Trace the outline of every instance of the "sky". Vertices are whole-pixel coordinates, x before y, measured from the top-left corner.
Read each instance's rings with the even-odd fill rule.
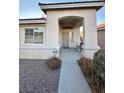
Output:
[[[59,2],[75,1],[83,1],[81,0],[19,0],[19,16],[20,20],[22,18],[37,18],[42,17],[43,13],[43,12],[38,5],[39,2],[44,3]],[[101,23],[105,22],[105,7],[101,8],[98,12],[97,10],[97,24],[101,24]]]

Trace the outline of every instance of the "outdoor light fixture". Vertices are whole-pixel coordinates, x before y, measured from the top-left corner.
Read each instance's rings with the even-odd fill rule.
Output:
[[[53,55],[56,56],[58,52],[57,49],[54,49],[53,51]]]

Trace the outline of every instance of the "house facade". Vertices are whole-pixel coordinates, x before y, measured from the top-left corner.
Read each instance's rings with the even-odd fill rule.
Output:
[[[77,44],[78,46],[81,41],[83,42],[83,47],[82,45],[83,51],[81,51],[82,56],[89,58],[92,58],[95,52],[100,48],[98,45],[97,34],[96,17],[96,13],[100,8],[104,6],[104,1],[102,0],[94,0],[92,1],[86,1],[74,2],[54,3],[39,3],[39,6],[44,13],[46,14],[46,18],[26,19],[20,19],[19,22],[19,32],[20,38],[19,36],[20,44],[20,51],[19,49],[20,54],[20,56],[19,54],[20,59],[46,59],[54,55],[58,56],[59,58],[59,51],[63,48],[77,48]]]

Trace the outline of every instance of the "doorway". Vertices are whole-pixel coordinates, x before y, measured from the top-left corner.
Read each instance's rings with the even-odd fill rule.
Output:
[[[62,42],[63,40],[63,48],[69,48],[69,32],[64,32],[62,33],[63,35],[62,39],[63,38]]]

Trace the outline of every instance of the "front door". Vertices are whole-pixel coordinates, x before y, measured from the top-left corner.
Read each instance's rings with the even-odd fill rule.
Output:
[[[69,32],[63,32],[63,46],[64,48],[68,48],[69,46]]]

